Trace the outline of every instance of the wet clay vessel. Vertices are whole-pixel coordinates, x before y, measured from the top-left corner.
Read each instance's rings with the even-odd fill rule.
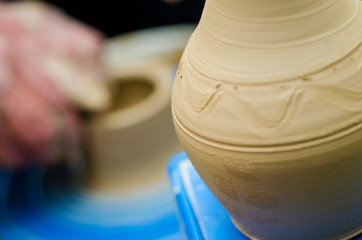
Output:
[[[199,24],[190,39],[181,59],[172,91],[172,109],[176,131],[190,160],[206,184],[229,213],[236,227],[252,239],[319,239],[347,239],[362,232],[362,29],[362,0],[206,0],[205,7]]]

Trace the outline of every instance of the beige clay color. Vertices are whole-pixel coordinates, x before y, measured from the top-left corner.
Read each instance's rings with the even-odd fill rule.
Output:
[[[85,173],[83,189],[98,196],[116,197],[137,196],[158,191],[168,191],[169,189],[165,167],[167,160],[174,154],[182,149],[173,127],[170,98],[172,77],[173,77],[182,52],[195,26],[191,25],[175,25],[146,29],[119,36],[109,40],[106,45],[104,54],[105,70],[112,94],[111,103],[112,107],[107,111],[97,114],[93,114],[87,124],[87,135],[89,154]]]
[[[181,149],[179,142],[173,130],[170,103],[170,77],[173,69],[171,65],[162,61],[156,61],[137,68],[135,71],[116,73],[112,85],[114,91],[113,106],[108,112],[93,116],[88,125],[88,130],[90,146],[90,158],[86,171],[88,183],[94,188],[101,192],[116,193],[131,193],[147,187],[158,182],[163,182],[167,179],[165,174],[164,167],[168,158]]]
[[[181,60],[172,93],[172,107],[176,130],[188,156],[198,172],[213,193],[229,212],[236,226],[247,235],[254,239],[340,239],[352,237],[362,231],[362,11],[362,0],[207,0],[199,25],[191,37]]]

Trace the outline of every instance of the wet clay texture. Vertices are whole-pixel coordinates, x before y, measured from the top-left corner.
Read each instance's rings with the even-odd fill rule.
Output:
[[[302,239],[347,239],[362,232],[362,22],[362,1],[356,0],[207,0],[201,19],[184,52],[176,75],[172,93],[172,106],[175,128],[185,150],[192,163],[209,188],[230,214],[237,228],[253,239],[297,240]]]

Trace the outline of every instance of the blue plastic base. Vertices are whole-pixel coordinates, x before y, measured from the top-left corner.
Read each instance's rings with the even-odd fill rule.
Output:
[[[82,191],[73,185],[64,174],[50,171],[34,170],[13,174],[0,171],[0,240],[84,240],[97,240],[104,239],[111,240],[115,239],[140,240],[158,239],[167,240],[180,240],[184,234],[180,230],[176,206],[169,186],[138,197],[108,198],[100,198]]]
[[[173,188],[173,192],[176,198],[179,209],[179,213],[184,225],[186,233],[189,239],[202,240],[221,240],[225,239],[240,240],[248,240],[248,238],[237,230],[232,223],[228,213],[212,194],[201,179],[183,151],[173,157],[169,162],[168,171]]]
[[[170,159],[168,166],[168,171],[173,188],[173,192],[177,202],[180,216],[183,222],[186,233],[189,239],[204,240],[222,240],[226,239],[239,240],[247,240],[248,238],[237,230],[232,223],[230,218],[224,207],[220,204],[201,179],[184,152],[181,152]],[[353,240],[362,240],[362,235],[353,238]]]

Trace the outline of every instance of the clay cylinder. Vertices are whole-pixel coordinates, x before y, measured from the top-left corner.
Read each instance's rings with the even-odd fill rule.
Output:
[[[191,37],[181,59],[172,92],[172,108],[175,127],[179,138],[190,160],[208,187],[229,213],[236,227],[252,239],[347,239],[358,234],[362,231],[362,111],[362,2],[358,0],[305,0],[301,1],[237,0],[207,0],[199,25]]]
[[[156,61],[152,64],[147,64],[134,70],[117,72],[111,76],[111,87],[113,94],[113,107],[107,112],[92,117],[91,121],[87,125],[90,154],[86,171],[88,184],[99,191],[118,193],[123,192],[129,193],[166,179],[164,167],[169,157],[176,152],[182,149],[173,129],[170,102],[170,78],[173,72],[172,64]]]

